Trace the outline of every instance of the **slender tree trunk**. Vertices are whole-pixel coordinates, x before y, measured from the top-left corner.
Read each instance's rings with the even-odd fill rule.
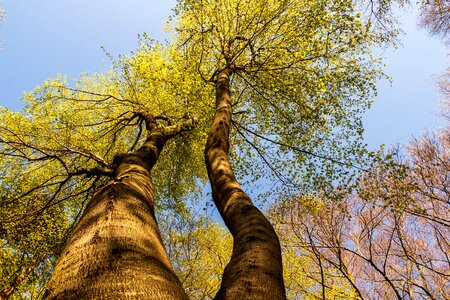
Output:
[[[165,142],[171,135],[160,130],[153,130],[142,147],[133,154],[121,155],[116,165],[114,178],[91,199],[74,231],[73,235],[63,251],[45,291],[44,299],[151,299],[188,299],[170,264],[154,215],[154,195],[150,172],[156,162]],[[172,126],[175,131],[171,133],[176,134],[176,126]]]
[[[216,299],[286,299],[284,283],[282,275],[282,263],[280,246],[278,238],[272,226],[267,219],[253,204],[251,200],[242,189],[236,179],[228,158],[229,146],[229,136],[232,111],[229,84],[231,69],[226,69],[219,73],[216,88],[216,111],[206,145],[205,152],[205,157],[207,169],[212,188],[213,199],[225,223],[229,229],[234,239],[232,256],[224,272],[221,287],[215,298]]]

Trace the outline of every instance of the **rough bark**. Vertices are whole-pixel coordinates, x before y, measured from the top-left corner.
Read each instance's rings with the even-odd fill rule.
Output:
[[[188,299],[172,268],[165,250],[154,214],[154,195],[150,172],[156,161],[167,139],[192,126],[193,121],[164,128],[157,128],[150,122],[155,120],[148,114],[142,116],[147,122],[147,129],[151,131],[145,143],[139,150],[132,154],[121,155],[117,157],[114,178],[91,199],[57,263],[44,295],[44,299]]]
[[[240,186],[236,179],[228,157],[229,149],[229,136],[232,112],[229,80],[232,73],[230,69],[226,69],[219,73],[216,85],[216,110],[205,148],[205,160],[212,189],[213,199],[225,223],[229,229],[234,239],[232,256],[224,272],[220,289],[214,299],[286,299],[285,290],[282,274],[282,263],[280,246],[278,238],[272,226],[264,215],[256,208]]]

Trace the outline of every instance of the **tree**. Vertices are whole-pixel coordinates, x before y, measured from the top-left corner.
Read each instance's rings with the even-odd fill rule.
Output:
[[[313,168],[305,163],[305,154],[313,154],[308,149],[319,149],[318,144],[323,145],[326,152],[331,148],[340,154],[344,144],[327,143],[333,134],[329,127],[338,127],[340,140],[348,140],[354,154],[361,149],[351,138],[358,135],[358,120],[348,123],[348,117],[357,118],[351,107],[362,109],[371,94],[376,69],[365,69],[361,63],[365,45],[369,45],[376,40],[362,23],[357,12],[353,14],[353,2],[337,1],[329,4],[319,3],[312,4],[301,1],[284,1],[249,3],[238,1],[220,1],[212,3],[193,1],[181,1],[178,7],[175,28],[179,47],[184,49],[186,59],[196,66],[203,81],[215,83],[216,99],[216,111],[205,149],[206,164],[212,188],[214,202],[234,238],[234,246],[231,259],[225,271],[218,297],[242,298],[251,290],[255,298],[284,298],[280,248],[278,240],[271,225],[243,191],[236,180],[228,158],[230,129],[233,123],[248,144],[240,144],[239,152],[259,155],[266,162],[277,166],[270,168],[279,179],[283,178],[279,167],[286,163],[288,155],[283,156],[283,161],[268,161],[267,153],[261,145],[271,140],[264,136],[275,136],[275,150],[281,153],[290,152],[294,159],[289,162]],[[323,176],[339,173],[331,171],[334,166],[325,160],[321,162],[324,172],[316,177],[316,189]],[[232,108],[243,110],[245,126],[237,122],[232,123]],[[293,144],[309,147],[302,151],[292,152]],[[247,165],[251,155],[243,155],[240,162]],[[232,88],[239,97],[234,104],[231,99]],[[253,143],[245,137],[248,133],[254,134]],[[293,119],[293,110],[297,113],[300,121]],[[315,113],[324,113],[328,116],[322,119]],[[362,98],[354,99],[353,94],[358,94]],[[310,89],[315,83],[320,89]],[[265,286],[258,284],[263,279]],[[323,159],[324,155],[315,155]]]
[[[428,29],[431,34],[439,36],[446,40],[447,44],[449,42],[450,26],[450,4],[446,1],[436,0],[431,1],[427,1],[426,3],[422,3],[421,12],[420,25],[423,27]]]
[[[448,69],[447,72],[443,75],[441,77],[439,81],[438,82],[439,87],[444,97],[444,100],[445,104],[443,104],[449,106],[448,102],[450,99],[450,72]],[[445,113],[444,111],[444,117],[449,118],[448,113],[449,112]]]
[[[229,68],[232,92],[237,96],[232,105],[234,112],[232,139],[234,147],[232,154],[238,165],[242,165],[242,177],[248,174],[259,174],[258,180],[275,178],[274,189],[266,189],[268,196],[281,189],[297,190],[308,189],[332,189],[331,181],[346,178],[352,163],[357,164],[364,147],[361,142],[362,127],[360,115],[369,105],[375,89],[374,84],[377,76],[381,76],[378,61],[370,56],[370,46],[380,42],[379,36],[373,33],[369,24],[351,1],[340,1],[312,4],[301,1],[263,1],[256,4],[244,4],[237,1],[212,3],[193,1],[182,1],[178,7],[178,17],[174,22],[175,37],[187,60],[194,64],[205,83],[216,80],[219,71]],[[296,178],[311,176],[300,182]],[[256,159],[262,163],[255,164]]]
[[[5,14],[6,14],[6,10],[2,8],[0,8],[0,23],[3,22]]]
[[[117,262],[109,274],[119,274],[119,269],[132,270],[120,262],[120,258],[131,254],[131,258],[123,261],[143,260],[134,264],[138,268],[146,262],[157,266],[145,269],[141,272],[160,272],[173,281],[176,287],[164,291],[178,296],[183,295],[181,286],[171,269],[156,227],[153,211],[153,192],[149,174],[167,140],[193,126],[195,118],[181,114],[177,123],[177,113],[174,109],[170,118],[163,115],[152,116],[146,109],[158,112],[158,103],[124,99],[94,94],[94,90],[119,88],[110,80],[105,86],[98,77],[97,86],[91,85],[91,93],[80,92],[81,85],[89,83],[90,78],[80,83],[78,91],[71,91],[58,81],[48,82],[27,96],[29,103],[24,112],[18,114],[3,110],[2,139],[3,163],[10,167],[7,172],[26,167],[20,174],[2,181],[4,194],[2,198],[2,227],[6,233],[6,244],[13,246],[12,254],[26,252],[35,255],[39,249],[17,247],[11,242],[18,238],[21,242],[28,237],[14,231],[20,223],[25,229],[36,220],[36,216],[47,219],[64,232],[73,220],[78,221],[67,247],[71,250],[63,251],[48,287],[47,296],[72,297],[83,294],[83,290],[73,286],[87,279],[93,283],[91,274],[105,265],[98,265],[95,250],[110,249],[108,253],[102,253]],[[53,248],[47,241],[51,239],[61,240],[61,236],[48,231],[44,225],[33,230],[32,242],[51,247],[42,251],[48,256],[50,250],[61,254],[61,249]],[[71,275],[60,271],[61,266],[73,257],[83,265],[77,270],[86,272],[84,277],[70,278],[79,282],[71,284],[69,278],[59,285],[54,283]],[[93,252],[77,251],[73,244],[90,236],[83,233],[86,228],[92,228],[90,240],[94,242]],[[97,183],[103,186],[85,209],[81,219],[77,216],[79,208],[96,191]],[[108,205],[108,209],[102,215],[101,222],[94,222],[90,219],[100,205]],[[64,223],[51,215],[51,208],[61,208],[60,213],[71,218]],[[108,290],[119,297],[120,291],[116,287]],[[108,182],[101,178],[113,177],[120,180]],[[154,68],[162,65],[156,58],[152,63]],[[147,141],[139,133],[148,130]],[[112,150],[130,153],[120,156]],[[91,285],[90,297],[97,297]],[[114,284],[111,279],[97,283]],[[170,109],[170,103],[166,101],[163,109]],[[140,149],[134,150],[137,143],[144,144]],[[133,288],[139,298],[143,292]],[[174,151],[181,149],[183,143],[179,143]],[[145,233],[153,231],[154,235],[149,237]],[[109,232],[108,228],[123,228]],[[191,164],[195,165],[198,160],[192,159]],[[152,90],[151,83],[145,87]],[[131,140],[129,135],[133,135],[136,140]],[[82,260],[80,256],[92,258]],[[31,173],[34,180],[28,180]],[[129,240],[122,243],[122,237]],[[135,205],[133,209],[125,205]],[[45,137],[39,134],[46,131]],[[113,162],[107,166],[105,161]],[[106,257],[103,263],[109,263]],[[102,291],[104,297],[108,292]]]
[[[434,0],[425,0],[413,2],[409,0],[371,0],[367,3],[370,9],[368,9],[370,17],[384,29],[384,35],[388,36],[393,33],[395,34],[399,29],[393,16],[393,12],[396,8],[414,4],[419,5],[420,16],[419,17],[419,25],[429,31],[433,35],[439,36],[448,42],[448,36],[450,32],[450,9],[448,1]]]
[[[0,24],[3,23],[5,14],[6,14],[6,10],[2,8],[0,8]],[[0,41],[0,46],[2,42],[3,41]]]
[[[207,216],[198,213],[196,214],[182,212],[178,213],[171,211],[168,215],[161,218],[160,227],[168,254],[171,262],[173,262],[174,270],[180,280],[187,295],[191,299],[213,299],[217,292],[220,286],[222,273],[231,255],[232,241],[231,237],[227,231],[219,224],[210,220]]]
[[[323,250],[322,245],[318,240],[317,229],[317,222],[327,222],[324,228],[334,221],[328,216],[316,215],[321,208],[311,197],[305,197],[301,199],[291,199],[283,204],[274,205],[269,213],[270,219],[273,223],[281,240],[287,293],[289,299],[359,299],[358,295],[351,284],[341,272],[324,258],[322,254]],[[293,206],[295,200],[299,204],[295,209]],[[306,210],[301,212],[299,206]]]
[[[148,133],[145,143],[136,151],[126,155],[116,156],[115,167],[112,171],[114,178],[91,199],[58,261],[44,295],[44,299],[76,299],[125,296],[132,292],[133,297],[146,298],[185,298],[183,290],[171,268],[154,216],[154,199],[150,173],[167,140],[192,127],[194,123],[193,118],[183,123],[159,128],[154,116],[148,113],[141,113],[140,116],[144,119]]]
[[[450,170],[448,162],[449,136],[448,126],[436,135],[428,134],[410,143],[408,160],[395,162],[387,158],[362,174],[358,192],[344,200],[337,202],[322,198],[304,196],[300,199],[289,199],[273,214],[278,220],[280,236],[287,236],[282,242],[283,247],[296,252],[297,260],[303,261],[305,256],[315,258],[315,272],[310,273],[316,280],[316,289],[308,289],[306,293],[318,295],[322,290],[322,298],[335,291],[337,279],[344,281],[337,284],[341,293],[346,292],[346,298],[367,299],[447,299],[450,295],[450,287],[448,283],[450,261],[448,255],[450,248],[449,205],[448,174]]]
[[[145,39],[136,53],[122,58],[110,73],[82,77],[73,90],[62,79],[50,80],[27,95],[28,106],[20,114],[2,110],[1,139],[2,165],[7,166],[2,173],[2,226],[5,232],[5,244],[12,247],[10,254],[27,253],[34,257],[38,252],[35,247],[26,252],[11,241],[24,241],[24,237],[14,229],[19,222],[24,229],[38,217],[57,227],[61,231],[46,233],[41,225],[33,229],[32,243],[54,239],[56,243],[42,252],[59,258],[43,298],[71,297],[87,299],[98,296],[119,298],[132,297],[175,298],[186,296],[170,265],[156,222],[152,178],[159,190],[160,207],[169,204],[182,206],[188,195],[198,192],[198,182],[203,180],[201,146],[206,144],[204,154],[214,202],[234,239],[233,251],[216,298],[282,299],[286,297],[283,283],[280,245],[273,227],[240,186],[231,166],[232,161],[243,178],[263,179],[266,173],[279,181],[276,189],[265,189],[266,195],[275,195],[278,190],[291,191],[301,189],[331,191],[334,180],[347,180],[352,163],[357,163],[363,154],[361,114],[370,104],[376,79],[382,75],[377,60],[370,55],[370,47],[381,41],[349,0],[320,2],[284,1],[245,3],[238,1],[180,1],[173,24],[174,36],[171,44],[163,46]],[[298,176],[303,176],[303,184],[293,184]],[[60,246],[67,236],[65,248]]]

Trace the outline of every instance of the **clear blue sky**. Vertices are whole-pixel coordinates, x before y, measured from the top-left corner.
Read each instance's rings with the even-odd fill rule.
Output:
[[[76,78],[82,72],[87,71],[94,72],[99,71],[108,66],[110,62],[101,48],[101,45],[114,56],[127,53],[135,49],[137,45],[137,35],[147,31],[154,38],[162,38],[163,27],[176,1],[160,0],[133,0],[127,1],[109,0],[1,0],[0,6],[6,9],[7,13],[4,23],[0,25],[0,39],[3,43],[0,53],[0,104],[12,109],[19,109],[21,104],[18,100],[21,96],[23,90],[30,90],[47,78],[52,77],[59,73],[67,74],[68,78]]]
[[[23,90],[30,90],[46,79],[60,73],[74,79],[83,71],[96,72],[108,67],[110,62],[101,49],[101,45],[114,56],[128,53],[137,47],[137,35],[146,32],[158,40],[163,37],[162,27],[170,14],[175,0],[131,0],[126,2],[115,0],[4,0],[0,5],[7,10],[5,23],[0,26],[0,38],[4,43],[0,52],[0,104],[14,110],[19,110],[21,106],[19,99]],[[401,18],[406,34],[402,39],[404,47],[396,50],[389,50],[384,53],[387,73],[394,78],[392,86],[387,82],[379,82],[379,95],[372,108],[365,116],[366,140],[373,149],[383,143],[388,145],[409,140],[412,135],[418,136],[426,128],[430,130],[436,129],[440,124],[436,116],[440,97],[433,78],[442,73],[448,65],[445,48],[440,40],[430,37],[422,30],[416,28],[416,15],[412,13],[404,13]]]
[[[378,95],[370,111],[368,111],[364,119],[366,140],[372,148],[384,143],[388,145],[399,143],[406,143],[413,136],[418,137],[426,130],[434,130],[443,125],[442,120],[437,115],[441,106],[442,96],[439,91],[436,82],[437,77],[442,74],[449,65],[447,55],[448,51],[444,46],[444,42],[436,37],[430,37],[426,31],[417,27],[417,13],[409,9],[408,13],[402,13],[400,21],[406,34],[401,39],[403,46],[398,49],[390,49],[384,53],[386,66],[385,71],[393,80],[392,84],[386,81],[378,82]]]

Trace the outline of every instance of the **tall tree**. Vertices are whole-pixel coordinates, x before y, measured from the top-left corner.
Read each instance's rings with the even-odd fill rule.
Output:
[[[205,149],[206,164],[215,204],[234,238],[234,245],[231,259],[225,271],[217,299],[241,298],[251,294],[254,299],[285,298],[279,240],[271,224],[255,206],[239,184],[232,169],[229,157],[231,128],[233,124],[241,139],[235,139],[235,151],[241,154],[236,162],[256,174],[265,174],[259,166],[267,166],[286,188],[293,178],[309,174],[311,179],[305,179],[303,187],[326,189],[333,179],[342,179],[346,165],[334,165],[346,150],[357,158],[362,150],[358,136],[362,133],[357,113],[368,105],[377,71],[376,64],[366,65],[362,63],[368,48],[377,38],[367,28],[351,1],[339,1],[314,3],[301,1],[264,1],[244,3],[240,1],[180,1],[175,22],[176,41],[185,53],[186,60],[197,66],[199,78],[214,84],[215,94],[215,113]],[[233,109],[240,111],[239,122],[232,119]],[[251,163],[255,156],[263,160],[263,165]],[[270,156],[271,151],[275,152],[280,156]],[[286,174],[282,169],[287,169],[293,174]],[[237,98],[232,100],[232,89]]]
[[[195,121],[191,119],[186,122],[160,128],[153,114],[145,113],[138,113],[144,120],[148,132],[145,142],[138,150],[131,153],[116,156],[111,181],[99,190],[86,207],[82,216],[60,257],[44,294],[44,299],[82,299],[109,298],[124,299],[130,296],[143,299],[187,299],[181,285],[172,269],[159,231],[154,213],[154,193],[150,173],[158,158],[167,140],[191,128]]]
[[[115,76],[93,76],[80,79],[77,89],[72,91],[60,80],[50,80],[26,96],[28,104],[22,113],[13,113],[3,108],[1,129],[2,163],[10,168],[3,169],[1,222],[3,247],[1,251],[16,256],[25,253],[32,258],[42,254],[53,257],[60,255],[51,279],[46,288],[44,298],[92,299],[109,295],[115,298],[123,298],[133,294],[135,298],[186,298],[183,289],[172,269],[158,230],[154,213],[154,189],[150,174],[164,146],[176,157],[176,152],[185,147],[191,149],[189,136],[181,133],[193,128],[197,120],[187,113],[189,104],[183,106],[184,111],[172,109],[169,116],[162,111],[178,105],[176,99],[165,101],[166,93],[174,94],[172,82],[163,83],[151,80],[139,94],[132,90],[133,86],[129,79],[128,67],[121,65]],[[174,196],[181,196],[181,189],[192,191],[196,189],[188,184],[196,179],[199,167],[186,171],[173,171],[180,168],[175,157],[163,172],[155,176],[155,180],[166,182],[165,174],[170,172],[175,179],[183,172],[189,172],[191,177],[185,178],[186,185],[179,183]],[[169,76],[170,70],[165,69],[161,49],[156,46],[145,54],[154,56],[146,66],[156,76]],[[184,168],[201,163],[202,159],[192,159],[187,152],[180,160],[187,159]],[[61,243],[74,221],[77,225],[72,229],[66,247],[62,250]],[[13,177],[4,174],[15,171],[19,173]],[[173,139],[178,139],[177,147],[173,147]],[[50,225],[54,225],[57,230],[52,233]],[[48,223],[35,223],[42,218]],[[157,101],[148,101],[143,97],[153,98]],[[82,89],[89,85],[90,92]],[[154,288],[149,283],[154,282]]]
[[[375,80],[381,75],[378,62],[370,53],[371,46],[380,41],[380,37],[371,30],[370,24],[350,1],[338,1],[314,3],[303,1],[261,1],[257,3],[243,3],[239,1],[216,2],[202,1],[181,1],[177,9],[178,16],[173,23],[176,42],[185,60],[196,66],[198,76],[213,89],[217,82],[219,73],[227,69],[232,94],[233,119],[232,143],[234,148],[231,154],[243,178],[249,174],[258,174],[251,184],[258,189],[272,194],[281,189],[299,190],[304,189],[332,189],[332,181],[348,177],[349,165],[358,162],[364,147],[361,141],[362,127],[360,115],[369,105],[375,90]],[[258,180],[269,179],[275,182],[273,189],[257,186]],[[294,178],[305,177],[301,183]]]
[[[213,193],[213,200],[234,238],[233,252],[216,298],[285,298],[279,241],[272,226],[239,185],[231,165],[233,161],[240,178],[247,178],[254,190],[258,189],[258,179],[275,179],[276,188],[262,189],[268,195],[275,195],[277,191],[320,190],[331,191],[335,180],[346,180],[351,165],[358,162],[363,153],[361,114],[368,107],[375,92],[374,82],[381,74],[378,61],[371,56],[370,47],[381,40],[355,7],[353,1],[343,0],[317,2],[294,0],[248,2],[236,1],[180,1],[176,9],[173,43],[165,47],[146,41],[135,54],[123,58],[111,73],[81,77],[75,89],[70,89],[60,80],[51,80],[27,95],[28,106],[21,114],[2,110],[1,138],[2,164],[10,168],[2,170],[2,226],[7,247],[17,238],[24,239],[13,230],[18,222],[26,229],[36,216],[63,226],[57,234],[37,234],[43,242],[53,237],[57,242],[51,251],[60,257],[48,287],[47,298],[72,292],[88,299],[97,293],[116,293],[115,298],[127,297],[143,298],[148,289],[142,286],[144,278],[153,278],[155,286],[158,279],[153,272],[161,271],[168,285],[158,287],[161,296],[185,297],[180,285],[170,268],[156,225],[150,170],[159,190],[161,202],[179,205],[187,194],[197,191],[198,181],[204,178],[201,156],[202,146],[206,143],[204,155]],[[187,134],[176,135],[183,125],[192,125],[194,112],[198,120],[197,127]],[[60,245],[73,221],[77,222],[63,251]],[[132,275],[119,272],[129,266],[140,279],[130,282]],[[25,253],[15,247],[11,254]],[[69,263],[79,264],[75,269],[68,268]],[[77,281],[72,272],[83,274]],[[165,143],[165,155],[159,155]],[[90,275],[97,279],[88,281]]]
[[[214,202],[231,233],[234,240],[232,256],[224,272],[220,290],[215,299],[235,299],[249,297],[253,299],[285,299],[285,293],[282,270],[282,264],[280,246],[277,236],[272,226],[262,213],[255,207],[249,197],[242,189],[236,179],[228,157],[229,149],[229,135],[231,124],[231,100],[229,82],[232,71],[227,68],[218,74],[216,92],[216,111],[205,149],[205,160],[211,184]]]

